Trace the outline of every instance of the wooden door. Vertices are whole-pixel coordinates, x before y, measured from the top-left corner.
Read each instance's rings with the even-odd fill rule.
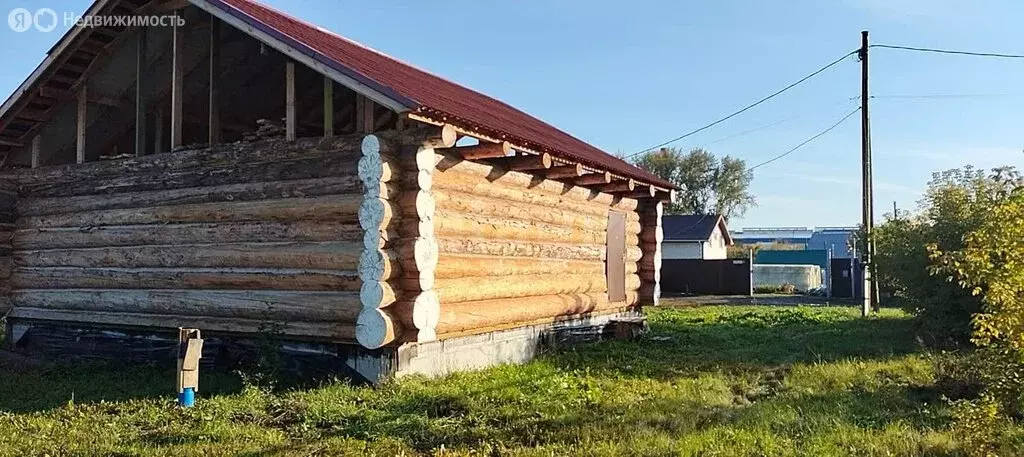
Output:
[[[609,301],[616,302],[625,300],[625,214],[611,211],[608,217],[606,244],[606,275],[607,293]]]

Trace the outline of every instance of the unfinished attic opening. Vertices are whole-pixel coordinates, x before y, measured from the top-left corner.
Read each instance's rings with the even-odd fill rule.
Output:
[[[69,32],[66,48],[56,47],[50,58],[55,58],[58,50],[65,54],[34,81],[38,85],[12,118],[5,121],[0,139],[0,153],[7,153],[9,166],[25,167],[57,165],[161,153],[188,146],[285,137],[290,103],[294,110],[294,133],[296,138],[371,132],[395,128],[399,122],[399,115],[359,94],[191,4],[178,10],[162,12],[179,16],[183,25],[122,28],[91,28]],[[136,10],[140,5],[124,0],[113,10],[122,13]]]

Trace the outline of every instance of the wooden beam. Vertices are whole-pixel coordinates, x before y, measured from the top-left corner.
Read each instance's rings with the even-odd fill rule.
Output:
[[[48,112],[44,111],[36,110],[26,108],[19,111],[15,114],[15,118],[19,118],[36,122],[44,122],[47,118]]]
[[[121,102],[115,98],[107,97],[91,97],[86,101],[89,103],[107,106],[112,107],[121,107]]]
[[[177,18],[172,25],[172,76],[171,99],[171,116],[170,149],[172,151],[176,148],[182,145],[183,115],[182,107],[183,101],[184,56],[183,27],[178,26]],[[174,16],[178,17],[180,13],[176,11]]]
[[[289,60],[286,64],[286,113],[285,117],[286,123],[286,141],[294,141],[296,138],[296,122],[295,85],[295,63]]]
[[[551,168],[552,164],[552,158],[547,152],[539,155],[525,155],[505,158],[504,161],[507,161],[507,169],[514,171],[525,171],[547,169]]]
[[[507,142],[494,143],[486,142],[482,142],[477,145],[449,148],[438,152],[444,152],[453,153],[461,155],[464,160],[474,160],[507,157],[512,151],[511,145]]]
[[[147,89],[146,82],[143,77],[146,66],[147,40],[147,29],[141,26],[138,31],[138,42],[136,60],[136,83],[135,100],[136,116],[135,135],[135,148],[134,152],[136,156],[140,156],[144,154],[146,147],[146,114],[147,108],[143,96],[143,92]]]
[[[634,192],[635,188],[635,181],[632,179],[625,179],[627,180],[616,181],[609,184],[603,185],[600,189],[602,192],[611,193]]]
[[[660,190],[656,192],[655,198],[661,201],[665,201],[671,203],[676,203],[676,190],[660,191]]]
[[[209,110],[208,133],[208,144],[221,144],[222,136],[219,101],[220,71],[221,53],[220,26],[221,22],[215,18],[211,18],[211,24],[209,37],[210,41],[209,56]]]
[[[334,105],[333,101],[334,97],[334,81],[328,76],[324,74],[323,99],[323,134],[325,138],[330,138],[334,136]]]
[[[9,140],[1,139],[0,140],[0,145],[4,146],[21,147],[23,146],[23,143]]]
[[[640,185],[636,190],[629,195],[630,197],[635,198],[653,198],[657,195],[657,190],[654,186],[644,185]]]
[[[356,127],[358,132],[365,133],[372,133],[374,130],[374,102],[370,99],[360,94],[356,94]]]
[[[88,101],[87,86],[83,85],[80,90],[79,95],[77,108],[76,151],[77,163],[85,163],[85,148],[86,132],[88,108]]]
[[[149,10],[156,13],[178,10],[190,6],[190,2],[187,0],[160,0]],[[146,5],[139,9],[143,9],[150,5]]]
[[[156,110],[154,121],[154,134],[153,153],[159,153],[163,152],[164,115],[163,108],[161,107]]]
[[[41,163],[41,136],[37,135],[33,139],[31,145],[31,168],[38,168]]]
[[[582,176],[584,171],[582,163],[554,166],[545,173],[545,177],[549,179],[557,179],[576,178]]]
[[[582,176],[573,180],[573,184],[583,186],[601,184],[607,184],[611,182],[611,176],[610,172],[597,172]]]

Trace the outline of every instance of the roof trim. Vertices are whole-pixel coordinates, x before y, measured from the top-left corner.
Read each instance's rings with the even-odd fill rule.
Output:
[[[22,84],[10,95],[0,107],[0,119],[2,119],[13,107],[18,101],[22,100],[29,90],[50,67],[56,61],[61,58],[66,50],[70,45],[80,34],[84,33],[85,28],[76,24],[63,35],[59,42],[52,47],[47,53],[47,57],[43,60]],[[96,15],[101,10],[106,7],[111,0],[97,0],[84,14],[84,16]]]
[[[332,78],[337,82],[398,113],[420,108],[419,103],[400,94],[347,67],[280,31],[268,26],[261,21],[219,0],[188,0],[194,5],[230,25],[269,45],[275,49],[293,58],[299,62]]]

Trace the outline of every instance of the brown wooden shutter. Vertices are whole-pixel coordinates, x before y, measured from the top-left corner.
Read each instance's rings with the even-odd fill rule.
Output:
[[[606,244],[606,277],[608,300],[614,302],[625,300],[625,214],[611,211],[608,217]]]

